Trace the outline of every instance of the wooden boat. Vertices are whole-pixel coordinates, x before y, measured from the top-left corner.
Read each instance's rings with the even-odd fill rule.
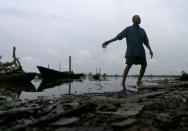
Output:
[[[33,78],[34,80],[34,78],[36,75],[36,73],[31,73],[19,72],[21,73],[16,72],[18,73],[5,74],[1,74],[0,77],[0,82],[12,82],[23,83],[30,82]]]
[[[16,57],[16,47],[13,47],[13,60],[10,62],[2,62],[0,61],[0,82],[8,82],[6,83],[11,82],[23,84],[22,83],[30,82],[36,75],[36,73],[27,73],[23,71],[21,64],[19,60],[20,59]],[[0,55],[0,60],[1,60],[2,55],[1,57]]]
[[[40,66],[37,66],[37,67],[39,70],[43,78],[50,79],[60,79],[64,78],[69,79],[77,79],[85,75],[82,73],[74,74],[76,73],[70,72],[62,72],[52,69]]]

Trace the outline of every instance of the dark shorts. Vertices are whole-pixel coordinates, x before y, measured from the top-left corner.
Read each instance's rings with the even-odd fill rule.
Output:
[[[140,64],[144,66],[148,66],[147,65],[146,57],[130,57],[126,58],[126,64],[133,64],[137,65]]]

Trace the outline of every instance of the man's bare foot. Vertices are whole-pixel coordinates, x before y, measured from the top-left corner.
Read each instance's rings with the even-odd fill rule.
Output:
[[[143,82],[141,81],[137,81],[137,86],[139,86],[143,84]]]

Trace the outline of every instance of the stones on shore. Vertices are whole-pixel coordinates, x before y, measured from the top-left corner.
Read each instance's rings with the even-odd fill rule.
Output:
[[[56,127],[63,126],[70,126],[78,122],[79,122],[79,118],[77,117],[72,117],[68,118],[62,118],[57,121],[50,124],[50,126]]]
[[[120,131],[129,130],[136,130],[134,131],[143,130],[145,131],[150,130],[154,131],[169,130],[184,130],[188,129],[188,103],[187,105],[188,93],[187,88],[184,83],[180,90],[180,86],[175,90],[169,90],[166,88],[160,88],[155,91],[154,90],[144,89],[138,91],[140,92],[129,92],[125,95],[121,92],[112,92],[100,94],[93,94],[71,95],[62,95],[60,99],[55,98],[49,99],[41,97],[35,100],[27,100],[26,102],[18,101],[14,104],[14,108],[10,109],[6,111],[0,111],[1,120],[0,123],[0,130],[22,130],[30,127],[30,130],[60,130],[80,131],[84,130],[95,131],[93,130],[102,131],[111,131],[116,130]]]
[[[137,120],[134,118],[129,118],[127,119],[119,122],[115,122],[111,124],[113,125],[111,126],[121,128],[123,127],[130,126],[136,123]]]
[[[5,110],[11,107],[12,101],[12,99],[10,97],[6,96],[0,96],[0,110]]]

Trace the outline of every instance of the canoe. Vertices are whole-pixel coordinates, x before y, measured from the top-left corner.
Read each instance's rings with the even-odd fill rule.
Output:
[[[52,79],[59,79],[63,78],[70,79],[76,79],[81,77],[85,75],[82,73],[74,74],[76,73],[70,72],[62,72],[52,69],[40,66],[37,66],[37,67],[39,70],[43,78]]]
[[[0,82],[13,82],[22,83],[29,82],[34,79],[34,78],[36,75],[36,73],[28,73],[22,72],[20,73],[14,73],[10,74],[0,75]]]

